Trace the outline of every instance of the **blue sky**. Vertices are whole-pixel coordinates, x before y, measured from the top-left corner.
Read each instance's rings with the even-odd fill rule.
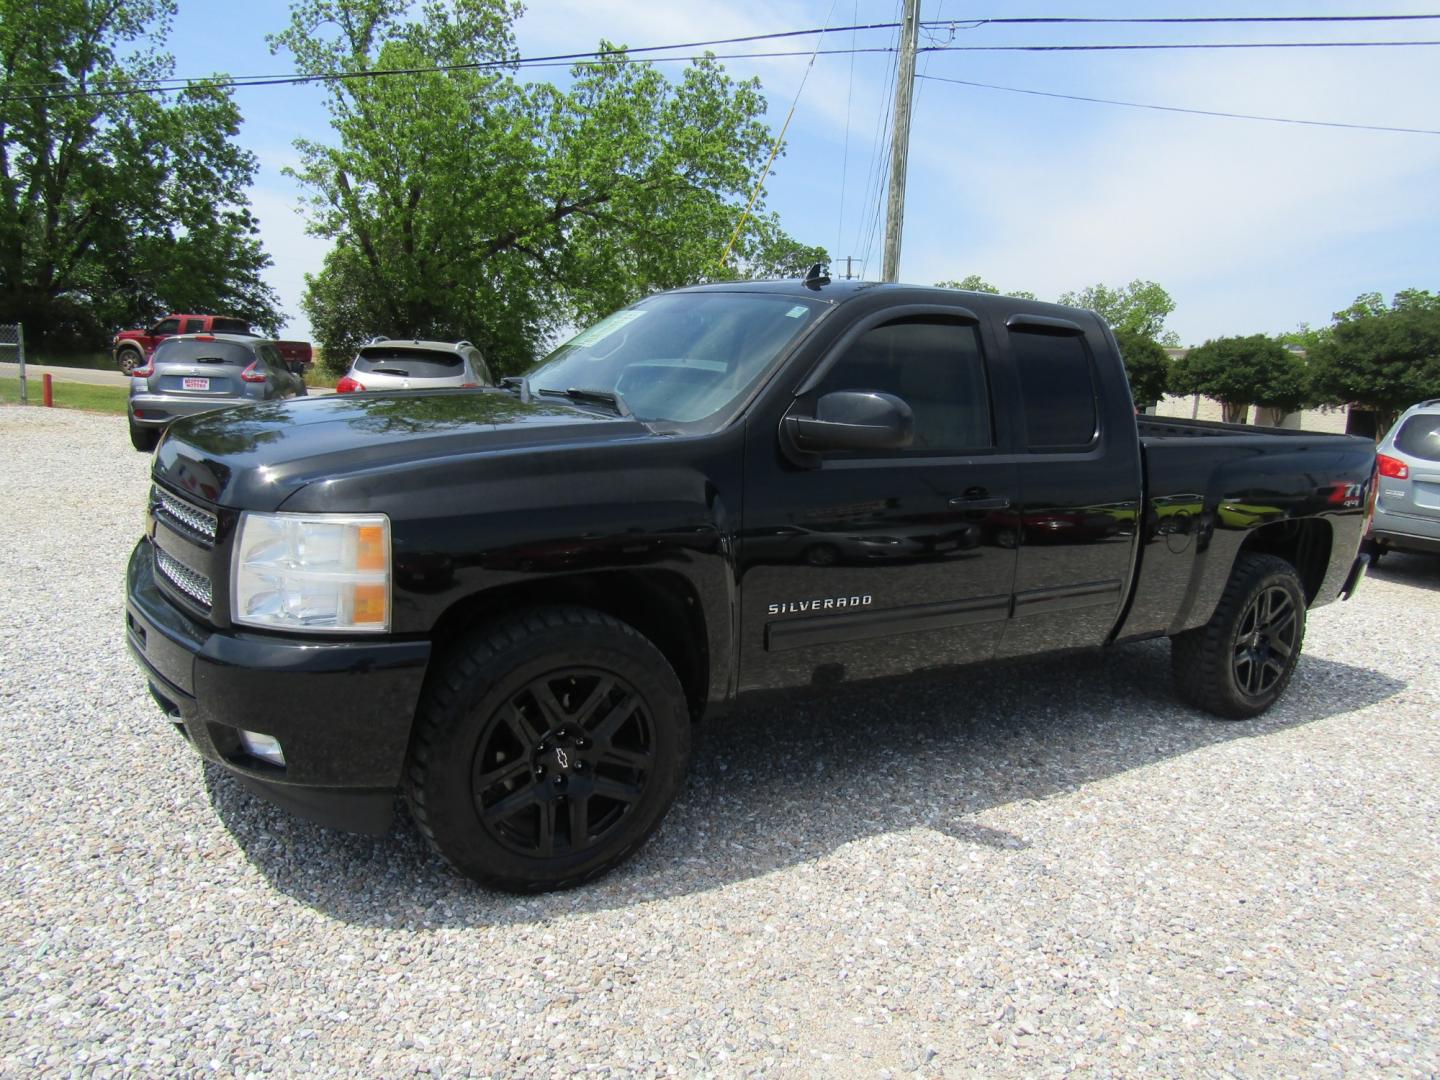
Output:
[[[1319,326],[1361,292],[1440,287],[1440,136],[1341,130],[1185,115],[1071,101],[920,80],[913,124],[901,280],[925,283],[977,273],[1004,289],[1028,289],[1045,299],[1099,281],[1158,280],[1177,301],[1169,324],[1188,345],[1224,334],[1283,331],[1305,321]],[[1352,123],[1440,129],[1440,47],[1056,53],[942,52],[921,56],[918,69],[927,75],[1045,91],[1201,109]],[[872,236],[879,122],[893,94],[888,54],[818,57],[799,101],[784,155],[767,184],[768,201],[794,236],[866,262],[867,277],[879,276],[879,235]],[[1440,21],[1365,25],[1164,27],[974,26],[962,20],[1027,15],[1093,16],[1350,14],[1440,11],[1440,3],[1339,4],[1323,0],[1026,2],[923,0],[924,20],[957,20],[955,28],[927,31],[922,44],[988,45],[1203,41],[1440,40]],[[602,36],[634,47],[822,26],[898,20],[899,0],[536,0],[516,27],[523,55],[591,50]],[[319,269],[327,245],[304,233],[296,186],[282,174],[298,137],[325,141],[329,132],[322,91],[306,86],[238,89],[246,120],[240,139],[262,162],[251,196],[292,336],[309,334],[300,303],[304,274]],[[169,43],[179,74],[284,72],[292,67],[288,54],[270,55],[264,35],[285,25],[288,9],[281,0],[247,0],[243,21],[225,0],[182,0]],[[777,132],[805,72],[806,58],[725,61],[735,75],[760,75]],[[856,45],[891,46],[893,30],[855,36]],[[810,38],[723,50],[807,48]],[[536,69],[524,77],[565,79],[564,70]],[[826,37],[832,48],[850,45],[848,33]]]

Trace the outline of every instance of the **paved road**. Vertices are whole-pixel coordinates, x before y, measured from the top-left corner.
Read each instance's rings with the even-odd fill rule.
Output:
[[[56,366],[27,363],[26,367],[27,381],[33,383],[37,394],[42,375],[49,373],[57,381],[66,381],[100,385],[128,387],[129,377],[116,370],[91,369]],[[15,363],[0,363],[0,377],[19,378],[19,365]]]
[[[27,380],[30,384],[30,398],[37,401],[40,393],[41,376],[49,372],[56,381],[66,381],[124,388],[129,386],[130,377],[116,371],[66,367],[26,363]],[[0,363],[0,377],[17,378],[19,373],[18,363]],[[308,392],[312,396],[322,396],[334,393],[333,388],[311,387]]]

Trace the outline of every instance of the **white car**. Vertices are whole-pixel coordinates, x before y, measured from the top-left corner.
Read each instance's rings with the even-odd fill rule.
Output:
[[[337,382],[336,393],[345,393],[372,390],[398,390],[493,386],[494,381],[479,349],[467,341],[454,342],[384,339],[378,338],[361,347],[346,375]]]

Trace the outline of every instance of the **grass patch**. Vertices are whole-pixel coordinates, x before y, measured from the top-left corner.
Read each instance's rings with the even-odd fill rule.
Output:
[[[52,383],[54,406],[121,415],[125,415],[127,411],[128,387],[101,386],[55,379]],[[18,404],[20,400],[18,378],[0,378],[0,404]],[[28,398],[30,406],[40,406],[43,401],[42,379],[36,377],[27,378]]]

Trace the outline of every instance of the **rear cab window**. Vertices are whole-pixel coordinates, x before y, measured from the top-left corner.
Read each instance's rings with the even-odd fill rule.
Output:
[[[1010,329],[1011,348],[1020,383],[1027,449],[1036,452],[1083,452],[1095,447],[1099,432],[1098,396],[1094,366],[1083,337],[1076,333],[1033,326],[1017,326]]]

